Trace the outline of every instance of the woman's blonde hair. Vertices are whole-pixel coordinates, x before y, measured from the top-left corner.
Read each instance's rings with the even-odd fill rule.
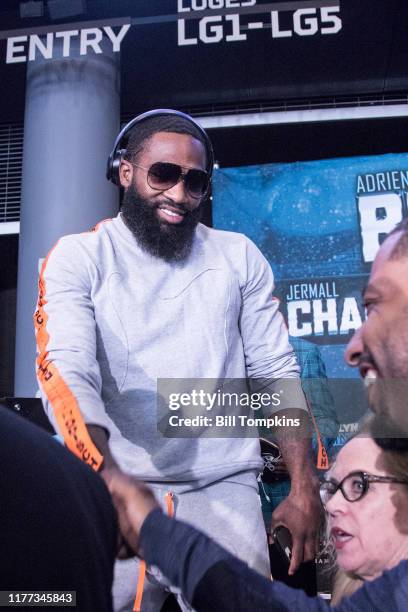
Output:
[[[343,598],[351,596],[356,591],[364,584],[364,580],[350,572],[346,572],[338,568],[334,576],[332,593],[331,602],[331,606],[335,606],[339,604]]]

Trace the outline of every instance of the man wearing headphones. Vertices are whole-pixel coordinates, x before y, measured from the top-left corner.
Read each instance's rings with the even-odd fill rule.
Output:
[[[117,218],[100,223],[92,232],[61,238],[44,262],[40,278],[40,294],[36,316],[38,352],[38,376],[47,413],[70,449],[100,472],[108,482],[115,502],[115,474],[126,471],[149,483],[164,508],[198,527],[265,576],[269,574],[267,549],[256,480],[261,464],[258,439],[254,437],[218,439],[203,435],[164,437],[157,433],[157,379],[211,379],[216,386],[223,379],[274,379],[281,390],[287,377],[292,383],[278,408],[280,416],[288,410],[305,427],[309,416],[298,378],[298,368],[277,303],[272,297],[273,277],[270,267],[253,243],[242,235],[210,229],[199,223],[203,200],[208,192],[213,166],[212,146],[204,130],[190,117],[173,110],[157,110],[138,116],[120,132],[108,162],[108,178],[125,189],[121,211]],[[292,492],[276,511],[274,521],[290,528],[294,542],[291,572],[303,560],[313,558],[319,506],[316,494],[317,484],[309,454],[310,438],[288,436],[284,427],[278,439],[292,479]],[[144,569],[132,559],[117,563],[114,596],[115,610],[132,610],[137,573],[138,589],[134,609],[158,611],[166,596],[161,576],[149,573],[142,592]]]
[[[375,579],[367,580],[349,597],[344,597],[336,607],[331,607],[320,597],[308,597],[302,590],[289,588],[280,581],[272,582],[257,574],[239,559],[235,558],[197,530],[176,520],[169,520],[160,510],[150,490],[130,476],[122,474],[116,480],[114,493],[117,499],[127,499],[118,515],[122,532],[133,549],[154,566],[158,566],[175,586],[179,587],[198,612],[293,612],[406,612],[408,608],[408,560],[404,559]],[[388,235],[377,253],[363,297],[367,310],[366,320],[351,339],[346,349],[345,358],[349,365],[358,368],[365,383],[369,405],[374,414],[369,423],[372,435],[383,450],[384,466],[388,461],[387,452],[392,451],[394,462],[400,453],[402,458],[408,451],[408,418],[407,401],[408,365],[407,341],[408,333],[408,218],[404,218]],[[401,510],[399,490],[392,493],[392,502],[395,507],[394,522],[403,533],[406,528],[406,514]],[[344,500],[340,482],[331,491]],[[343,516],[345,507],[334,511]],[[371,495],[367,487],[363,494]]]

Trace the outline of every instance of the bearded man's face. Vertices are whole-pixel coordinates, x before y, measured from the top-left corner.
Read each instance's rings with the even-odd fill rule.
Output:
[[[140,247],[152,255],[170,262],[181,261],[188,257],[193,243],[196,226],[201,216],[201,198],[192,197],[182,179],[170,188],[163,190],[153,189],[149,184],[147,178],[148,169],[155,163],[162,162],[176,164],[185,169],[206,170],[206,152],[203,143],[189,135],[165,132],[157,132],[146,141],[135,162],[124,162],[131,174],[131,179],[126,187],[121,211],[125,222],[134,235]]]
[[[381,446],[388,448],[408,449],[408,256],[393,257],[395,247],[401,237],[401,231],[388,237],[381,247],[373,264],[369,281],[364,293],[364,300],[367,311],[367,318],[351,339],[346,350],[346,359],[349,364],[358,367],[366,385],[370,407],[374,414],[372,425],[373,434]]]

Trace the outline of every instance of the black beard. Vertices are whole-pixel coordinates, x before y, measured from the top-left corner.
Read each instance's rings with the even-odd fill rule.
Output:
[[[179,262],[185,260],[191,252],[196,226],[200,220],[203,206],[199,206],[192,211],[186,205],[180,204],[179,208],[185,212],[183,220],[180,224],[174,224],[163,222],[157,217],[157,207],[151,204],[140,196],[132,184],[125,192],[121,209],[122,216],[127,226],[133,234],[140,247],[148,253],[169,262]]]
[[[385,411],[380,412],[371,417],[370,428],[371,434],[378,446],[379,446],[384,450],[389,450],[397,452],[408,452],[408,438],[406,434],[405,437],[401,427],[393,421]]]
[[[408,389],[408,382],[407,378],[400,377],[390,378],[382,378],[380,377],[371,383],[373,385],[372,396],[369,392],[369,400],[371,400],[371,409],[375,412],[370,420],[370,425],[371,433],[377,444],[385,450],[408,451],[408,432],[406,412]]]
[[[375,441],[380,448],[391,451],[396,452],[404,453],[408,452],[408,438],[397,438],[393,437],[391,438],[376,438]]]

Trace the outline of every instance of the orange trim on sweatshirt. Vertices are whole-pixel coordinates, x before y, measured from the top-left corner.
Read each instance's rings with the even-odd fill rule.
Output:
[[[146,572],[146,562],[140,559],[139,565],[139,569],[138,580],[137,584],[136,595],[133,607],[133,612],[141,612],[141,606],[144,589],[145,578]]]
[[[53,410],[61,433],[67,446],[72,452],[96,471],[101,468],[104,458],[91,439],[75,396],[61,375],[58,369],[48,357],[47,347],[50,337],[47,330],[48,315],[43,307],[47,304],[46,293],[46,285],[44,277],[44,273],[50,256],[58,244],[58,241],[47,256],[42,265],[39,280],[39,290],[38,307],[34,315],[34,321],[36,332],[36,340],[38,348],[37,365],[37,375],[46,396]],[[91,231],[97,231],[104,221],[100,221]]]
[[[175,509],[174,508],[174,496],[173,492],[169,491],[165,496],[166,505],[167,509],[167,513],[169,517],[173,518]]]
[[[133,607],[133,612],[141,612],[141,606],[144,589],[146,572],[146,562],[140,559],[139,568],[139,572],[137,584],[136,595]],[[169,491],[165,496],[166,507],[168,516],[172,518],[174,517],[174,496],[173,492]]]

